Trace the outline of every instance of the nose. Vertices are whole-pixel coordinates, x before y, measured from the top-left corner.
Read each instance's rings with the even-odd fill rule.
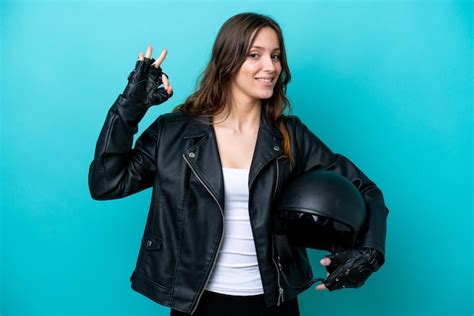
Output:
[[[273,72],[274,72],[276,68],[275,67],[274,62],[271,57],[272,56],[264,56],[266,57],[262,58],[263,66],[264,71]]]

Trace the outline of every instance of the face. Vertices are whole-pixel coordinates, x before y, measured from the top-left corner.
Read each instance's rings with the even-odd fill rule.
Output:
[[[257,34],[254,42],[244,62],[235,77],[232,83],[232,95],[237,102],[253,102],[258,100],[270,98],[273,94],[273,89],[281,72],[280,54],[278,37],[276,32],[271,27],[263,27]]]

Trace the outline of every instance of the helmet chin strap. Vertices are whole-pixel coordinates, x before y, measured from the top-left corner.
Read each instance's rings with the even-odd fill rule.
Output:
[[[321,281],[322,283],[327,279],[321,278],[313,278],[310,282],[308,286],[308,287],[311,286],[317,282]]]
[[[314,278],[311,280],[302,285],[295,285],[291,284],[283,271],[281,271],[283,276],[285,279],[287,284],[291,287],[296,289],[305,287],[306,288],[310,287],[311,286],[317,282],[321,281],[322,283],[327,280],[324,278]]]
[[[278,255],[278,259],[283,266],[288,266],[294,261],[290,246],[290,243],[287,235],[284,233],[286,228],[286,223],[275,219],[275,229],[273,235],[275,240],[276,250]],[[297,288],[308,287],[320,281],[323,282],[327,279],[324,278],[314,278],[308,282],[302,285],[297,286],[291,284],[283,271],[281,271],[288,285],[293,288]],[[336,248],[334,244],[333,243],[332,248],[334,251]]]
[[[321,281],[323,283],[328,279],[326,278],[312,278],[314,279],[310,281],[310,285],[312,285],[317,282]],[[332,244],[332,253],[337,252],[335,251],[343,250],[344,248],[336,246],[333,242]]]
[[[293,256],[290,249],[290,243],[287,235],[283,233],[286,227],[285,223],[277,220],[275,222],[275,230],[273,234],[275,241],[276,248],[278,255],[280,263],[284,266],[290,265],[293,261]],[[302,285],[294,285],[290,283],[284,271],[281,271],[285,279],[287,284],[291,287],[296,289],[298,288],[309,287],[316,283],[320,281],[323,283],[326,281],[326,278],[321,278],[317,277]],[[343,248],[337,246],[333,243],[331,248],[333,253],[336,251],[342,250]]]

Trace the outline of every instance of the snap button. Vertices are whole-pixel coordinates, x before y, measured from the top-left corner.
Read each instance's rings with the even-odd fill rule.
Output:
[[[272,148],[276,151],[279,151],[280,149],[280,147],[279,146],[275,146]]]
[[[142,239],[142,243],[144,247],[146,247],[147,250],[157,250],[161,247],[162,243],[162,239],[159,237],[148,232],[149,233],[146,233]]]
[[[190,152],[188,155],[190,156],[188,157],[194,158],[195,157],[195,153],[194,152]]]

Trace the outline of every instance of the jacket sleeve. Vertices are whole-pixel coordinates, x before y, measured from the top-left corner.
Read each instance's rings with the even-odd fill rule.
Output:
[[[160,133],[162,116],[158,117],[141,135],[132,149],[133,136],[138,130],[138,124],[147,111],[146,107],[136,101],[127,99],[121,93],[109,110],[96,144],[94,158],[89,167],[88,183],[91,197],[96,200],[108,200],[121,198],[140,191],[152,186],[156,171],[156,160],[158,140]]]
[[[358,247],[371,247],[377,249],[385,256],[386,222],[389,211],[385,204],[382,192],[355,164],[346,157],[340,154],[335,153],[318,138],[298,117],[294,116],[295,120],[297,149],[300,151],[297,157],[301,157],[299,162],[297,161],[298,169],[302,174],[312,169],[324,169],[330,171],[334,171],[349,179],[359,190],[365,202],[368,214],[365,226],[358,241]]]

